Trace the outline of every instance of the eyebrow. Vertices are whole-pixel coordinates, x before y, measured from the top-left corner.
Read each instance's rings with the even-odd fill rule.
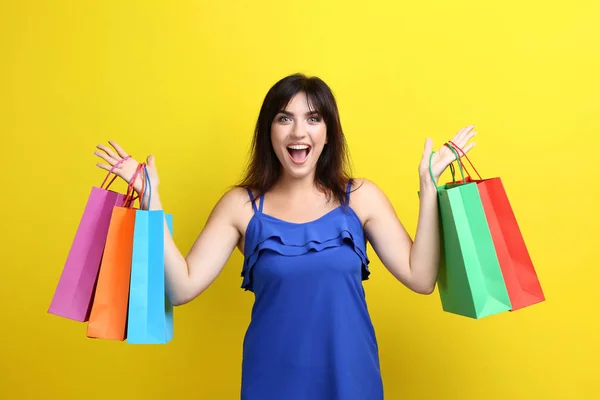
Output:
[[[284,110],[280,110],[279,113],[284,114],[288,116],[295,116],[294,113]],[[307,116],[314,115],[318,115],[321,114],[317,111],[311,111],[304,114]]]

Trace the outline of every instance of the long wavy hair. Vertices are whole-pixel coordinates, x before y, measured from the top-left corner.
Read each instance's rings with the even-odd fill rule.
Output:
[[[351,177],[350,172],[351,168],[347,145],[341,124],[336,100],[330,88],[324,81],[317,77],[310,77],[298,73],[286,77],[280,80],[272,86],[266,95],[261,108],[255,128],[250,150],[250,160],[244,176],[238,186],[255,191],[257,198],[269,191],[282,175],[282,166],[274,151],[271,140],[271,125],[276,115],[285,108],[291,99],[297,94],[302,92],[306,94],[311,111],[317,111],[323,118],[327,128],[327,142],[317,162],[315,177],[315,183],[318,189],[325,193],[328,201],[335,197],[342,205],[347,203],[346,187]]]

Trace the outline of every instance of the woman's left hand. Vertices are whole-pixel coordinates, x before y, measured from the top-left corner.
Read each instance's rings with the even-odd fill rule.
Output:
[[[435,179],[436,185],[439,178],[449,165],[457,159],[453,151],[443,144],[439,150],[433,154],[431,161],[433,175]],[[475,142],[468,143],[478,132],[474,131],[474,126],[469,126],[460,130],[451,140],[455,145],[466,153],[475,146]],[[422,181],[431,182],[431,177],[429,169],[430,163],[430,158],[433,147],[433,142],[429,137],[426,141],[423,156],[419,166],[419,174]],[[459,150],[457,152],[461,158],[463,155]]]

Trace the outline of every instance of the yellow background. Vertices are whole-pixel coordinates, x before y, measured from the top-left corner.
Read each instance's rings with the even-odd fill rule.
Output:
[[[0,394],[1,399],[236,399],[239,395],[241,347],[253,297],[240,289],[241,254],[236,253],[212,287],[192,303],[176,309],[175,340],[167,346],[137,346],[85,338],[85,325],[47,314],[47,310],[91,186],[100,184],[105,174],[95,167],[94,146],[113,138],[139,159],[155,153],[165,207],[174,214],[175,243],[186,254],[218,197],[241,176],[253,128],[264,94],[277,79],[297,71],[318,75],[331,85],[337,96],[357,175],[373,179],[387,192],[409,232],[414,233],[417,216],[417,167],[427,135],[439,146],[462,126],[475,123],[479,134],[471,158],[486,177],[502,176],[547,296],[546,303],[477,321],[442,313],[437,292],[430,297],[413,294],[392,278],[370,250],[373,275],[365,286],[378,337],[387,399],[592,399],[597,394],[600,350],[599,331],[598,186],[594,179],[600,132],[600,2],[576,0],[558,5],[545,1],[488,2],[473,0],[407,2],[283,1],[19,1],[0,2],[0,121],[2,177],[1,189]]]

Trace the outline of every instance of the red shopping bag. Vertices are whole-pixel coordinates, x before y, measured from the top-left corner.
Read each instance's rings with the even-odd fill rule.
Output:
[[[448,142],[466,158],[477,175],[479,179],[474,179],[470,175],[464,180],[476,182],[488,223],[511,303],[513,311],[545,301],[545,297],[531,258],[506,192],[500,177],[483,179],[477,171],[470,160],[462,150],[452,142]]]

